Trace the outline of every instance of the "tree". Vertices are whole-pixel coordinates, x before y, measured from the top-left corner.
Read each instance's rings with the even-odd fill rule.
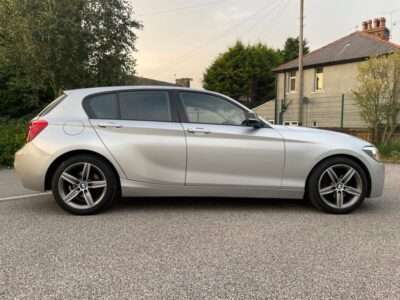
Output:
[[[253,107],[275,97],[275,78],[272,70],[281,63],[281,57],[279,52],[261,44],[251,45],[244,46],[239,40],[235,45],[219,56],[206,71],[204,75],[203,82],[204,88],[226,94],[233,98],[238,100],[247,99],[246,103]]]
[[[391,55],[376,57],[370,59],[359,66],[359,72],[358,79],[359,85],[357,89],[353,92],[361,113],[362,117],[368,125],[372,142],[385,144],[389,143],[392,137],[399,125],[398,119],[400,111],[400,52]]]
[[[290,37],[286,40],[283,51],[282,52],[284,62],[287,62],[292,60],[298,58],[299,50],[299,38],[294,38]],[[303,50],[304,54],[310,53],[309,52],[308,41],[304,39],[303,44]]]
[[[41,106],[40,94],[48,94],[46,102],[55,97],[63,90],[68,89],[104,85],[124,84],[125,79],[134,74],[135,66],[135,61],[132,56],[135,46],[136,37],[135,30],[141,28],[141,24],[133,19],[133,10],[128,0],[115,0],[111,1],[95,0],[2,0],[0,4],[0,73],[5,70],[13,70],[3,74],[2,78],[9,78],[11,85],[7,83],[6,86],[18,86],[22,83],[26,88],[30,87],[32,100],[29,106],[37,108]],[[7,92],[4,90],[3,97],[7,98]]]

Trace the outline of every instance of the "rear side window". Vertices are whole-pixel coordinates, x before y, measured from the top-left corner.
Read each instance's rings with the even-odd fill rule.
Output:
[[[40,117],[42,117],[48,114],[49,113],[58,105],[68,96],[64,94],[57,98],[44,108],[38,115]]]
[[[84,106],[88,114],[90,119],[119,119],[118,103],[116,94],[102,94],[95,96],[91,97],[85,101]]]
[[[119,94],[121,117],[122,120],[152,121],[168,122],[172,121],[172,118],[170,102],[168,95],[168,92],[158,91],[136,91],[134,92],[124,92]]]

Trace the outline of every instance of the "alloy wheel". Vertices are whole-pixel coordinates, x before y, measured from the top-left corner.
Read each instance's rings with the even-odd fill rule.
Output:
[[[103,171],[94,164],[86,162],[78,162],[80,163],[75,163],[67,167],[61,174],[58,181],[58,188],[60,196],[63,202],[69,206],[78,209],[87,209],[96,206],[104,197],[106,193],[107,181]]]
[[[363,189],[363,184],[361,176],[357,170],[346,164],[335,164],[326,169],[319,178],[318,187],[318,192],[323,202],[330,207],[337,209],[345,209],[355,204],[361,197]]]

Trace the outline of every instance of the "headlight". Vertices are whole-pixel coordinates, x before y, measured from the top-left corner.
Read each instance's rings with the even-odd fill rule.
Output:
[[[373,146],[365,146],[363,149],[364,152],[377,161],[380,161],[380,157],[379,152],[377,148]]]

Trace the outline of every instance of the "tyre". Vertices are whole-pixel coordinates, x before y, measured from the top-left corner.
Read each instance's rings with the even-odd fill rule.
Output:
[[[119,182],[115,173],[109,163],[104,160],[93,155],[78,155],[67,159],[58,166],[52,179],[52,192],[57,203],[65,210],[71,213],[79,215],[86,215],[95,214],[111,206],[115,199],[119,197]]]
[[[311,203],[317,208],[326,212],[336,214],[344,214],[349,213],[360,207],[367,195],[368,185],[367,175],[362,167],[354,160],[344,157],[336,157],[326,160],[319,164],[312,172],[308,181],[307,192]]]

